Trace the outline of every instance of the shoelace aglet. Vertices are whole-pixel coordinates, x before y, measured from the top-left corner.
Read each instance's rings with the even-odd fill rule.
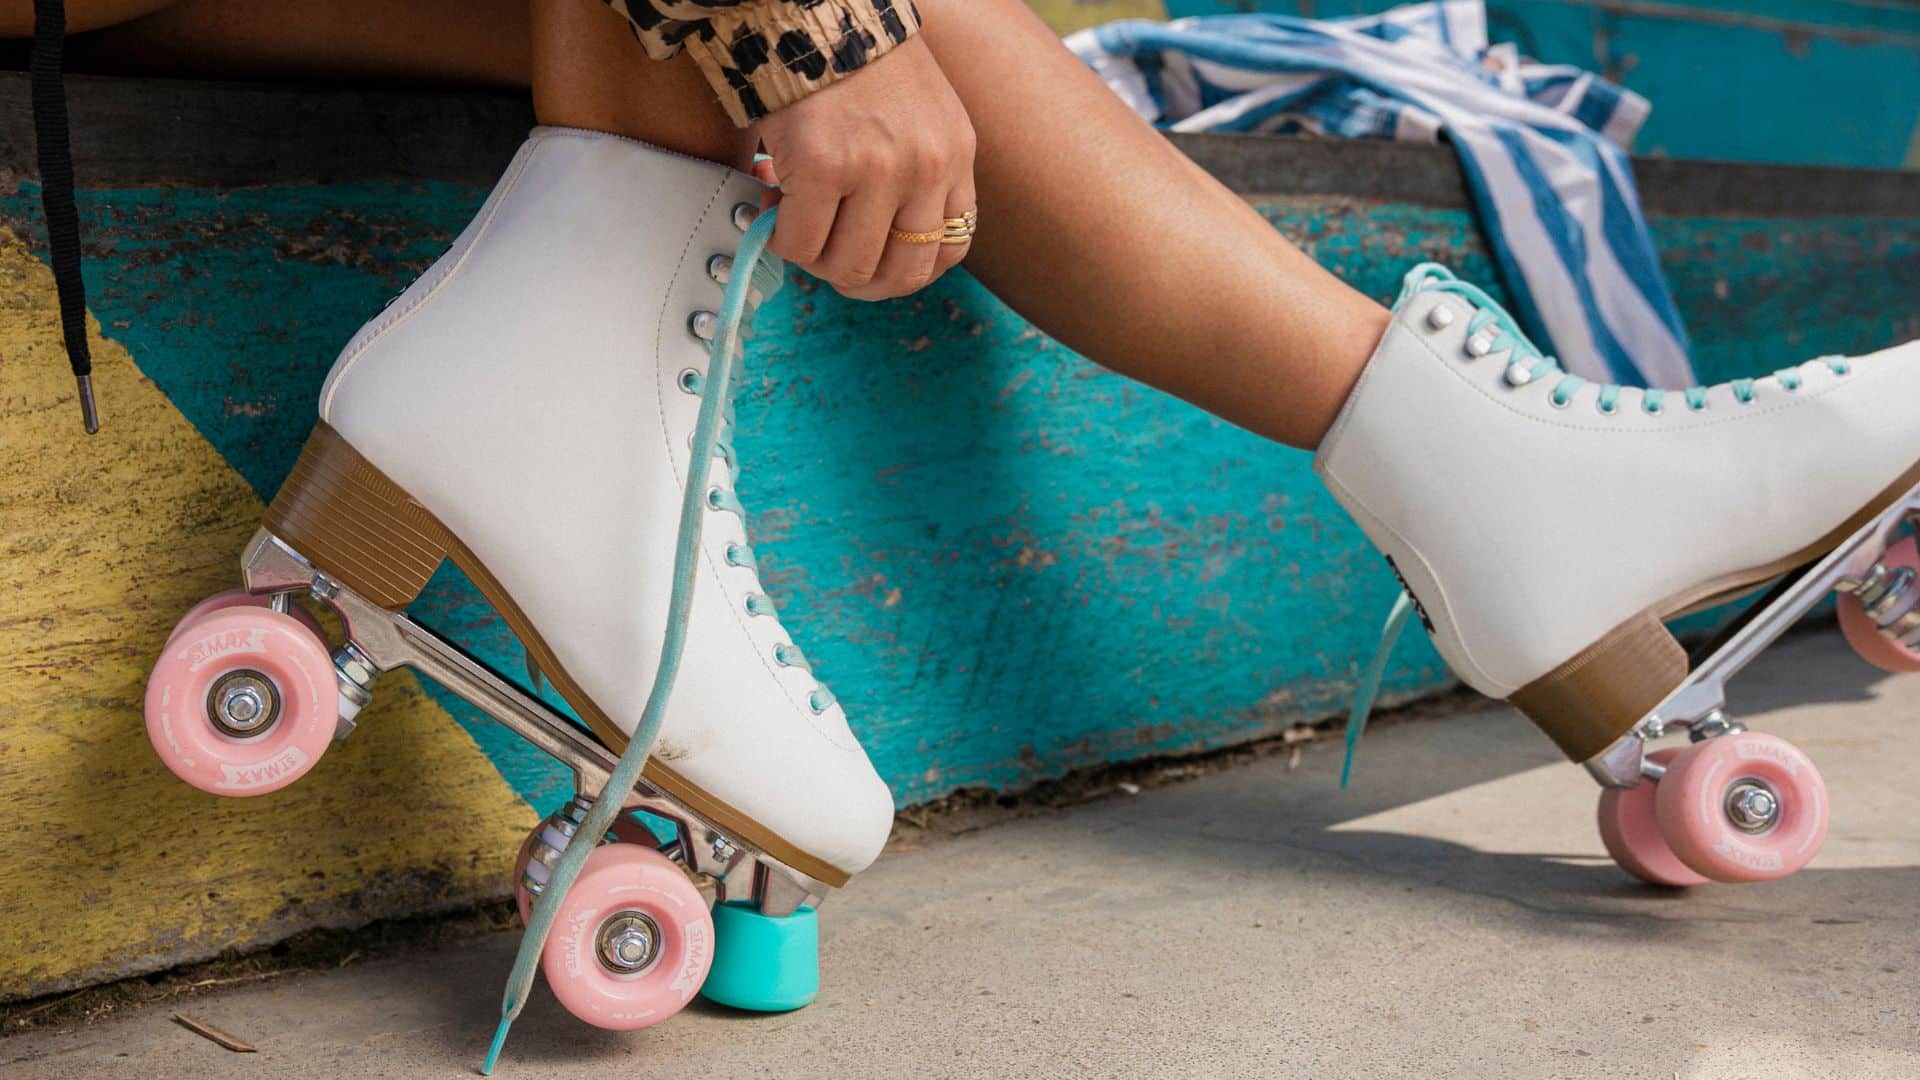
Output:
[[[503,1016],[498,1026],[480,1070],[481,1076],[492,1076],[512,1022],[512,1016]]]
[[[76,375],[76,383],[85,432],[90,435],[97,434],[100,427],[97,408],[90,374]]]

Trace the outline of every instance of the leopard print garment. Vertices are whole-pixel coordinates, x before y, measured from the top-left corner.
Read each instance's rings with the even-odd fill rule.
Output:
[[[920,27],[920,17],[911,0],[606,0],[610,7],[626,17],[650,56],[665,60],[685,47],[714,87],[725,110],[736,125],[745,126],[853,72],[904,41]]]

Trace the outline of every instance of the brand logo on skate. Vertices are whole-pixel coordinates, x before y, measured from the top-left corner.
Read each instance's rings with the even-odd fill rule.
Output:
[[[1724,839],[1715,844],[1714,849],[1721,856],[1743,867],[1757,871],[1777,871],[1783,864],[1782,856],[1776,852],[1759,850]]]
[[[1406,594],[1411,600],[1415,610],[1423,626],[1430,635],[1435,634],[1435,627],[1423,603],[1408,583],[1394,559],[1389,554],[1386,559],[1390,569]]]
[[[1789,774],[1796,776],[1801,765],[1800,756],[1789,746],[1770,740],[1741,739],[1734,745],[1733,750],[1736,757],[1746,760],[1761,760],[1773,762],[1788,770]]]
[[[686,947],[681,965],[669,988],[684,999],[688,999],[700,988],[710,965],[712,949],[712,931],[710,927],[696,924],[685,928],[683,939]]]
[[[288,746],[285,750],[262,762],[243,766],[221,764],[222,779],[218,786],[222,788],[244,790],[263,786],[304,768],[310,759],[298,746]]]
[[[191,670],[197,670],[206,663],[237,652],[259,652],[264,646],[264,631],[233,629],[195,640],[187,649],[187,659]]]

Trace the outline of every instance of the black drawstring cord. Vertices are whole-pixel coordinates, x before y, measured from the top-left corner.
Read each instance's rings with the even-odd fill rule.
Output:
[[[62,60],[66,22],[64,0],[35,0],[34,37],[30,64],[32,107],[43,203],[65,346],[77,386],[86,432],[97,433],[99,424],[91,383],[91,359],[86,333],[86,301],[81,269],[81,247]]]

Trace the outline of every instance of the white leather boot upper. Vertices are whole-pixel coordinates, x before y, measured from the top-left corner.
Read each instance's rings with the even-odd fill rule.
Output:
[[[610,135],[542,127],[529,138],[480,212],[450,251],[348,344],[322,391],[321,417],[460,538],[506,589],[587,696],[630,734],[639,721],[660,655],[683,484],[709,346],[692,331],[695,314],[720,307],[723,278],[743,227],[735,208],[758,209],[764,188],[736,171]],[[712,461],[700,567],[684,656],[654,757],[697,786],[819,859],[852,874],[875,859],[890,830],[893,798],[849,730],[844,712],[812,677],[760,588],[732,484],[735,463],[729,452]]]
[[[1437,266],[1411,272],[1391,325],[1315,458],[1315,470],[1397,570],[1422,609],[1439,652],[1468,684],[1493,697],[1508,698],[1643,611],[1665,615],[1706,598],[1714,581],[1774,563],[1817,542],[1920,463],[1920,342],[1859,358],[1814,360],[1771,377],[1673,393],[1599,386],[1563,374],[1524,342],[1490,300]]]

